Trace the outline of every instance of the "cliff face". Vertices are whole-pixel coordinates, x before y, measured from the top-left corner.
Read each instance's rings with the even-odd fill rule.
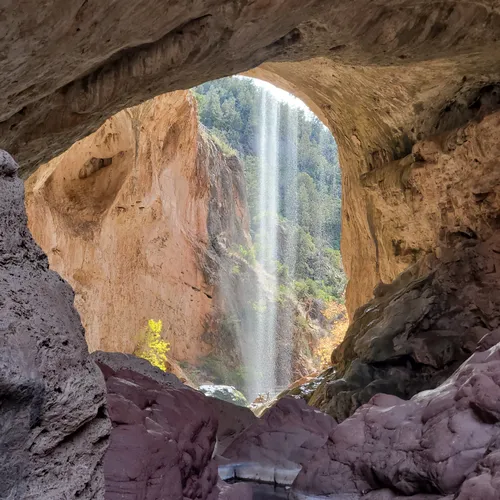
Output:
[[[140,332],[151,318],[163,320],[163,335],[171,344],[174,359],[193,362],[210,351],[210,345],[203,340],[206,319],[211,314],[218,282],[220,261],[213,246],[227,247],[248,242],[248,225],[242,167],[236,158],[227,159],[209,138],[198,130],[195,102],[186,91],[162,96],[113,116],[94,134],[77,143],[65,153],[40,168],[26,183],[26,201],[30,230],[49,257],[50,266],[68,280],[76,292],[75,303],[83,321],[90,350],[133,352]]]

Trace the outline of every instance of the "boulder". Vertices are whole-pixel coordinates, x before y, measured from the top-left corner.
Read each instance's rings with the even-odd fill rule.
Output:
[[[147,377],[162,385],[172,386],[178,388],[185,388],[186,386],[173,374],[162,370],[152,365],[146,360],[133,355],[117,352],[94,351],[91,355],[92,359],[98,364],[103,371],[110,369],[115,372],[119,372],[123,370],[128,370]]]
[[[297,477],[293,487],[299,494],[323,495],[350,494],[356,499],[371,500],[383,500],[403,497],[471,500],[476,499],[500,498],[499,452],[500,446],[500,343],[486,350],[476,352],[444,383],[434,390],[423,392],[406,401],[394,396],[382,394],[377,395],[331,431],[327,441],[305,465]]]
[[[210,397],[206,397],[206,401],[211,407],[217,417],[218,422],[217,433],[217,441],[215,451],[216,455],[223,455],[226,449],[241,432],[257,421],[257,417],[249,408],[240,406],[217,398]]]
[[[102,459],[107,447],[110,426],[105,407],[105,385],[101,373],[89,356],[80,319],[73,305],[73,293],[69,285],[54,272],[49,270],[47,258],[33,240],[27,228],[27,220],[25,212],[23,183],[17,176],[17,164],[6,152],[0,150],[0,420],[0,498],[31,500],[36,499],[52,500],[71,499],[87,500],[102,498],[104,487]]]
[[[104,460],[106,487],[106,500],[129,498],[136,500],[168,500],[191,499],[214,500],[218,497],[217,480],[217,467],[212,458],[216,439],[217,419],[206,399],[201,393],[185,386],[170,383],[173,377],[167,373],[163,383],[158,375],[155,379],[132,370],[129,361],[122,367],[123,358],[112,364],[116,369],[105,363],[101,354],[99,364],[105,377],[108,393],[108,409],[113,426],[109,448]]]
[[[238,435],[223,453],[223,457],[230,461],[224,465],[224,472],[230,476],[232,470],[234,476],[243,479],[251,479],[280,484],[291,484],[302,465],[312,459],[315,451],[324,445],[330,432],[336,425],[334,419],[323,413],[308,407],[303,400],[290,397],[283,397],[260,418]]]
[[[233,386],[222,385],[204,384],[199,387],[199,390],[209,397],[213,397],[225,401],[232,403],[239,406],[247,406],[248,403],[244,395]]]

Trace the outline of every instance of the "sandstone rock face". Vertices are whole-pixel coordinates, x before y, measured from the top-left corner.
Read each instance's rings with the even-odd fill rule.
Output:
[[[404,498],[449,500],[483,499],[490,500],[500,497],[500,483],[498,464],[500,436],[500,343],[486,350],[476,352],[454,375],[438,388],[416,395],[409,402],[387,395],[378,395],[331,431],[327,442],[303,468],[293,485],[297,492],[317,495],[352,494],[352,499],[381,500]],[[498,340],[498,335],[493,335],[492,343]]]
[[[32,500],[89,499],[102,498],[104,489],[102,458],[107,447],[110,428],[105,408],[105,387],[101,373],[89,357],[79,316],[73,306],[73,291],[54,271],[49,271],[46,257],[33,240],[28,230],[23,200],[23,182],[16,177],[17,165],[7,153],[0,151],[0,358],[0,498]]]
[[[137,107],[126,110],[109,119],[96,133],[77,143],[65,153],[42,167],[27,182],[27,208],[32,234],[49,256],[50,265],[68,280],[76,292],[75,304],[82,317],[90,350],[133,352],[148,319],[163,319],[163,336],[171,343],[171,354],[174,359],[193,362],[210,351],[211,347],[204,337],[208,317],[222,307],[217,293],[223,249],[248,242],[248,220],[242,168],[237,158],[226,158],[204,133],[199,132],[194,99],[185,91],[156,98]]]
[[[126,361],[123,368],[118,368],[124,359],[120,359],[115,363],[116,370],[98,360],[106,380],[108,408],[113,427],[109,447],[104,460],[106,485],[105,500],[128,498],[139,500],[182,499],[214,499],[218,498],[217,479],[217,467],[212,459],[217,429],[217,418],[201,393],[189,388],[170,384],[171,375],[162,383],[125,367],[131,365]]]
[[[325,0],[260,1],[196,0],[186,3],[143,0],[124,9],[110,0],[68,6],[60,0],[49,0],[40,13],[33,0],[26,0],[21,10],[3,9],[0,26],[4,42],[0,128],[1,146],[15,154],[26,176],[42,163],[66,150],[77,140],[98,128],[107,117],[161,93],[191,86],[225,75],[244,71],[270,61],[259,69],[259,75],[289,89],[306,100],[333,131],[339,144],[344,186],[343,245],[344,266],[350,279],[347,302],[351,313],[370,298],[373,287],[381,280],[388,282],[400,272],[388,263],[378,241],[377,214],[370,192],[359,182],[362,175],[408,155],[414,142],[454,129],[481,115],[485,109],[499,108],[493,92],[500,76],[500,62],[497,56],[500,42],[499,1],[493,0],[483,4],[461,0],[445,3],[406,0],[375,3],[364,0],[330,2]],[[392,237],[397,248],[409,247],[397,237]]]

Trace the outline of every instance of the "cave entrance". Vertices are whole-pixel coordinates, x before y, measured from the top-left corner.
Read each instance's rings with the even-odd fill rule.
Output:
[[[250,399],[273,397],[286,388],[291,382],[318,370],[328,363],[331,350],[342,338],[347,322],[343,305],[345,280],[340,253],[341,211],[341,181],[337,145],[330,131],[301,100],[265,81],[244,76],[235,76],[205,83],[193,89],[198,105],[198,116],[203,129],[221,148],[225,154],[237,156],[243,166],[244,194],[242,202],[247,204],[249,221],[244,216],[235,229],[225,231],[233,259],[230,280],[220,279],[221,307],[215,313],[210,338],[214,345],[205,362],[208,368],[221,364],[237,374],[219,382],[233,383],[242,388]],[[228,345],[240,352],[241,356],[235,356],[227,352]]]
[[[226,390],[214,386],[234,386],[250,399],[273,397],[293,381],[313,374],[328,364],[333,346],[339,343],[347,326],[344,298],[345,278],[340,257],[341,185],[337,146],[329,130],[302,101],[266,82],[239,75],[206,83],[187,91],[168,93],[123,111],[107,120],[98,130],[40,168],[26,182],[26,202],[31,232],[48,255],[51,266],[72,285],[90,349],[138,354],[163,369],[167,369],[209,392]]]

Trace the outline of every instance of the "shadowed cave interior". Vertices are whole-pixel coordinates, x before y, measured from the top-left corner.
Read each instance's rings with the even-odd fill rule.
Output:
[[[499,4],[461,2],[280,2],[193,1],[190,5],[144,0],[125,6],[106,1],[61,6],[54,0],[38,9],[26,2],[23,9],[2,9],[3,59],[1,110],[0,231],[1,418],[0,499],[212,499],[253,498],[248,480],[285,486],[289,498],[455,500],[499,498],[499,399],[498,208]],[[189,387],[197,360],[229,348],[235,319],[250,347],[244,365],[254,367],[281,356],[269,372],[250,370],[254,381],[240,388],[250,400],[305,375],[309,377],[288,388],[260,414]],[[317,200],[308,216],[327,214],[335,163],[318,140],[326,126],[336,139],[342,196],[340,252],[347,283],[345,292],[293,268],[286,248],[310,249],[310,262],[339,251],[335,242],[307,227],[306,201]],[[254,132],[257,152],[243,149],[250,129],[231,136],[230,116],[237,120],[228,89],[202,90],[208,83],[236,73],[268,81],[304,100],[318,119],[295,121],[293,110],[257,91],[264,133]],[[350,326],[321,372],[311,377],[307,358],[272,380],[300,350],[302,334],[280,339],[280,333],[325,327],[314,303],[327,297],[345,304]],[[234,385],[245,376],[226,369],[243,361],[229,357],[212,360],[213,385]],[[160,368],[150,354],[137,357],[137,334],[144,327],[162,359]],[[311,165],[324,165],[326,191],[302,161],[310,147],[319,155]],[[281,185],[310,186],[293,211]],[[294,329],[281,325],[267,343],[281,309],[290,311]],[[306,290],[311,301],[293,305],[287,290]],[[218,111],[205,112],[217,93],[223,124],[217,123]],[[312,244],[286,245],[301,230]],[[158,304],[170,304],[168,316],[155,315]],[[295,165],[297,170],[282,177],[281,164]],[[213,306],[230,313],[224,318],[212,316]],[[249,186],[252,171],[258,187],[253,198]],[[301,317],[312,319],[302,330],[295,328]],[[141,318],[128,304],[140,304]],[[257,204],[262,218],[250,217]]]

